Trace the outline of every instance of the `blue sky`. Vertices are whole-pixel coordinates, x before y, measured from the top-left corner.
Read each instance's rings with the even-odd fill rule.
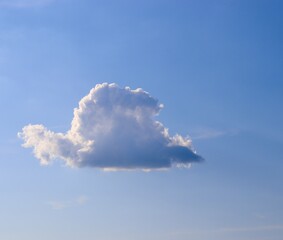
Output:
[[[282,120],[283,84],[282,79],[283,33],[282,2],[274,0],[218,1],[148,1],[32,0],[0,0],[0,105],[1,109],[0,182],[1,195],[0,202],[0,238],[9,240],[58,239],[76,240],[80,239],[121,240],[129,239],[170,240],[206,240],[210,239],[229,240],[280,240],[283,233],[282,144]],[[42,124],[52,131],[64,133],[70,129],[73,113],[79,102],[95,85],[103,82],[116,83],[122,88],[129,86],[132,90],[141,87],[164,105],[157,119],[167,127],[171,136],[178,134],[184,136],[189,135],[198,154],[205,158],[205,162],[193,164],[190,169],[175,168],[165,171],[127,171],[107,172],[92,168],[67,168],[62,161],[56,161],[49,166],[41,166],[30,149],[21,148],[23,141],[16,136],[26,124]]]

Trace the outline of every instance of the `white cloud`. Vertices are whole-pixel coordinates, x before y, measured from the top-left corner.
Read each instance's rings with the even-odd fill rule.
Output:
[[[88,202],[89,198],[87,196],[83,195],[81,195],[74,199],[68,201],[64,201],[58,200],[48,201],[47,204],[54,210],[60,210],[72,207],[80,206],[84,205]]]
[[[173,166],[182,167],[188,166],[193,162],[197,162],[202,159],[192,149],[191,143],[190,139],[177,135],[171,137],[165,127],[159,122],[154,119],[163,107],[157,100],[141,89],[132,90],[128,87],[123,89],[114,84],[109,84],[105,83],[96,85],[87,96],[81,99],[78,108],[74,109],[74,117],[72,121],[71,128],[67,133],[56,133],[49,130],[42,125],[29,125],[24,127],[19,135],[24,141],[23,147],[33,147],[35,158],[38,158],[43,165],[49,164],[55,159],[62,159],[66,165],[74,167],[94,167],[106,170],[137,169],[149,170],[156,169],[166,169]]]
[[[89,199],[87,196],[83,195],[82,195],[78,197],[77,198],[75,201],[78,205],[84,205]]]
[[[214,129],[209,129],[205,128],[207,129],[199,129],[194,131],[194,135],[192,135],[192,139],[208,139],[215,138],[223,136],[227,134],[225,131],[222,131]]]
[[[235,130],[220,130],[211,128],[203,127],[201,128],[197,128],[193,130],[192,129],[192,133],[191,138],[194,140],[205,140],[209,139],[222,137],[227,136],[232,136],[237,134],[238,132],[238,131],[234,129]]]
[[[46,203],[54,210],[61,210],[66,208],[70,205],[68,203],[59,201],[50,201]]]

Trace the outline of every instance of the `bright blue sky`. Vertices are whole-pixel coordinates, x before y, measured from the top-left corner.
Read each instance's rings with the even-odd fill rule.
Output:
[[[208,240],[213,239],[224,240],[280,240],[283,233],[282,142],[283,62],[283,5],[281,1],[255,0],[182,1],[64,0],[12,0],[8,1],[0,0],[0,105],[1,109],[0,166],[0,238],[7,240],[91,239],[110,240],[146,239],[153,240]],[[122,87],[129,86],[133,89],[141,87],[160,100],[165,106],[158,118],[169,130],[171,134],[191,135],[196,151],[206,159],[204,163],[196,164],[190,169],[174,169],[164,172],[105,172],[88,168],[72,169],[65,167],[59,162],[42,168],[32,154],[32,150],[21,148],[22,141],[17,138],[17,133],[27,124],[43,124],[51,130],[64,132],[68,130],[78,101],[98,83],[114,82]]]

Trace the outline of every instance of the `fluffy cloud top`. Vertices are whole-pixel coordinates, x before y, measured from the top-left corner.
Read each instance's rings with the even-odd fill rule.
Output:
[[[190,140],[179,135],[170,136],[167,129],[159,122],[154,119],[163,107],[157,100],[141,89],[132,90],[128,87],[123,89],[114,84],[109,84],[105,83],[96,85],[87,96],[81,99],[78,108],[74,108],[74,117],[72,121],[71,128],[67,133],[56,133],[49,130],[42,125],[31,125],[25,126],[18,136],[24,140],[23,146],[27,148],[32,147],[34,152],[35,157],[39,159],[41,164],[45,165],[49,164],[55,159],[62,159],[68,166],[83,167],[92,167],[117,170],[122,169],[142,169],[146,170],[159,169],[165,169],[174,166],[181,167],[188,167],[190,163],[200,161],[201,157],[195,153],[192,149]]]

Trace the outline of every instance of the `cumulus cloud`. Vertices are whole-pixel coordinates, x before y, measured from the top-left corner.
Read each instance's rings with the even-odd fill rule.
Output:
[[[157,100],[141,89],[132,90],[128,87],[122,89],[115,84],[102,83],[97,85],[84,97],[80,100],[78,108],[74,108],[74,116],[72,121],[70,130],[65,133],[57,133],[49,130],[42,125],[26,125],[18,135],[24,142],[23,146],[27,148],[33,148],[34,156],[44,165],[50,164],[55,159],[60,159],[64,161],[67,166],[76,167],[92,167],[107,170],[136,169],[150,170],[157,169],[167,169],[174,166],[181,167],[188,167],[193,162],[198,162],[202,160],[200,156],[196,154],[192,147],[190,139],[180,135],[170,136],[167,128],[161,123],[155,120],[163,106]]]

